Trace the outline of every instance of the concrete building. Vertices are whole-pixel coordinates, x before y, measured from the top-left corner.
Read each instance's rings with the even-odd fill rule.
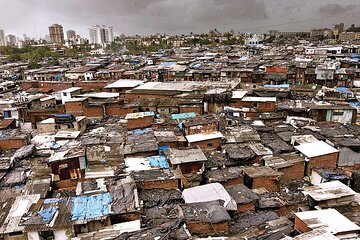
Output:
[[[6,42],[8,46],[16,46],[18,41],[17,40],[16,36],[11,34],[10,34],[6,36]]]
[[[73,30],[70,30],[66,31],[66,34],[67,40],[75,39],[76,37],[76,32]]]
[[[5,34],[3,29],[0,29],[0,46],[6,46],[6,43]]]
[[[344,32],[340,34],[339,35],[339,40],[343,41],[347,41],[358,40],[360,39],[360,33],[356,32]]]
[[[51,42],[57,44],[63,44],[65,43],[64,39],[64,35],[63,28],[61,25],[57,24],[52,24],[54,25],[49,26],[49,30],[50,38]]]
[[[103,44],[113,42],[114,38],[113,31],[113,27],[107,27],[104,25],[96,25],[90,28],[89,29],[90,43],[95,44]]]

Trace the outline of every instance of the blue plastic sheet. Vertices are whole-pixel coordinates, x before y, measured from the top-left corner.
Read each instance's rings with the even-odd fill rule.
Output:
[[[336,87],[336,91],[341,92],[348,93],[352,94],[353,93],[349,88],[341,87]]]
[[[288,88],[291,86],[288,84],[283,84],[279,85],[264,85],[265,88]]]
[[[163,169],[168,169],[169,167],[169,165],[165,157],[163,156],[154,156],[150,157],[147,157],[147,161],[148,160],[151,167],[159,167]]]
[[[105,194],[100,194],[89,196],[81,196],[72,198],[72,204],[73,202],[71,213],[71,219],[72,221],[79,220],[86,220],[98,218],[103,217],[109,215],[110,209],[110,205],[112,201],[112,199],[110,193],[103,193]]]
[[[58,210],[54,207],[49,207],[51,208],[44,209],[38,212],[38,214],[43,218],[41,219],[45,222],[50,222],[53,218],[53,217],[57,211]]]
[[[44,204],[59,203],[61,200],[58,198],[48,198],[50,199],[45,199],[44,202]]]
[[[149,128],[146,128],[142,129],[136,129],[131,132],[136,135],[140,135],[145,134],[151,131],[153,131]]]
[[[192,118],[196,117],[196,113],[194,112],[190,112],[188,113],[172,114],[171,117],[171,119],[175,120],[182,119]]]

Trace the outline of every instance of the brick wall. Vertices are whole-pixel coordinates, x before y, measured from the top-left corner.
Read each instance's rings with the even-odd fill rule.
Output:
[[[232,107],[238,107],[236,108],[245,107],[251,108],[253,107],[253,103],[251,102],[244,102],[240,100],[231,100],[233,101],[229,104],[231,108]]]
[[[83,91],[88,91],[92,90],[97,91],[105,91],[104,88],[106,86],[112,82],[110,81],[80,81],[78,82],[74,82],[74,87],[81,87]]]
[[[39,82],[38,85],[39,88],[45,90],[60,91],[69,88],[73,87],[73,83],[71,82]]]
[[[296,230],[298,230],[303,233],[311,231],[312,229],[308,227],[307,226],[303,221],[296,216],[295,217],[295,222],[294,226]]]
[[[302,180],[304,176],[305,172],[305,164],[304,162],[300,162],[298,163],[297,163],[292,166],[280,169],[278,169],[278,171],[283,173],[283,175],[281,177],[281,183],[283,183],[296,180]]]
[[[174,189],[179,189],[179,179],[167,179],[167,180],[149,181],[140,181],[136,182],[137,188],[144,189],[167,189],[165,190]]]
[[[102,91],[105,86],[111,83],[111,81],[76,81],[72,82],[64,81],[59,82],[57,81],[23,81],[20,83],[20,87],[25,90],[29,89],[30,88],[38,88],[56,91],[60,91],[71,87],[80,87],[85,91],[95,90],[96,91]]]
[[[211,133],[218,130],[218,123],[216,122],[212,122],[212,123],[200,125],[190,126],[186,126],[184,127],[184,131],[186,135],[196,134],[203,133]]]
[[[154,119],[153,115],[148,117],[141,118],[135,119],[128,119],[128,129],[135,129],[140,128],[151,127],[152,123]]]
[[[222,141],[222,139],[220,138],[216,139],[213,139],[204,141],[189,143],[189,146],[198,146],[202,149],[208,149],[219,148]]]
[[[293,205],[284,205],[280,207],[281,208],[275,210],[276,214],[281,217],[283,216],[285,217],[289,217],[287,218],[293,217],[293,213],[298,212],[299,208],[299,205],[295,204]]]
[[[244,182],[243,175],[242,177],[230,179],[226,181],[220,182],[224,187],[233,186],[240,184],[243,184]]]
[[[27,145],[27,143],[26,139],[0,139],[0,150],[6,151],[7,150],[13,149],[17,149],[26,145]]]
[[[74,102],[74,101],[70,102],[65,102],[65,109],[66,113],[68,113],[72,114],[76,116],[82,116],[84,115],[83,106],[83,102],[79,101]]]
[[[121,107],[120,105],[107,105],[105,111],[106,111],[106,115],[117,116],[124,117],[127,115],[125,114],[131,113],[134,111],[131,109],[126,108],[126,109]]]
[[[179,106],[179,112],[181,113],[185,113],[194,112],[200,115],[204,114],[203,113],[203,107],[201,106]]]
[[[94,106],[87,106],[83,108],[84,114],[86,117],[91,118],[103,118],[104,116],[104,110],[103,105],[98,106],[98,105]]]
[[[229,226],[228,222],[218,223],[213,223],[213,224],[202,222],[188,222],[187,225],[187,229],[189,230],[191,234],[204,235],[218,235],[218,233],[227,234],[229,231]]]
[[[137,99],[153,99],[155,98],[160,99],[164,99],[171,98],[171,96],[167,95],[148,94],[138,93],[125,93],[125,95],[124,97],[126,101],[131,102],[132,102]]]
[[[254,212],[255,210],[255,205],[256,201],[252,201],[252,202],[244,204],[237,204],[237,211],[240,212]]]
[[[257,104],[257,108],[259,112],[274,112],[276,107],[276,104],[272,102],[267,102],[265,103],[259,103]]]
[[[36,84],[34,84],[35,82],[24,81],[19,83],[20,87],[21,88],[26,91],[27,90],[34,87],[38,87],[34,85]]]
[[[311,170],[314,168],[324,168],[335,169],[337,166],[338,153],[331,153],[333,154],[329,154],[312,158],[310,160],[307,164],[306,171],[307,175],[311,176]]]
[[[260,178],[255,178],[253,179],[251,189],[261,188],[265,188],[266,189],[270,192],[278,192],[280,187],[280,182],[278,178],[274,177],[258,177]]]

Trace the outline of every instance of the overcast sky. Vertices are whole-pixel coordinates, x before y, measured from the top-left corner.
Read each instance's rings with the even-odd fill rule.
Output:
[[[327,27],[332,28],[334,24],[343,22],[347,25],[354,23],[360,26],[359,11],[360,0],[218,0],[0,0],[0,29],[4,29],[6,34],[14,34],[20,36],[25,32],[28,36],[39,37],[48,34],[48,26],[56,22],[64,26],[64,31],[72,29],[84,37],[88,37],[88,27],[97,24],[102,24],[113,26],[116,35],[123,33],[131,35],[138,34],[152,34],[157,33],[182,34],[208,32],[208,30],[216,28],[221,31],[232,30],[246,32],[264,32],[274,28],[283,31],[307,31],[315,27]]]

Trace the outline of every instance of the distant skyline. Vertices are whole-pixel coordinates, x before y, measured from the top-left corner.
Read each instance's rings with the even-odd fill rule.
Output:
[[[65,33],[70,28],[83,37],[89,38],[88,28],[97,24],[103,24],[114,27],[114,32],[116,36],[122,33],[129,35],[139,34],[144,35],[159,33],[177,34],[202,33],[215,28],[222,32],[232,29],[243,32],[266,32],[271,29],[277,29],[281,31],[307,31],[312,28],[325,27],[332,28],[335,24],[344,22],[347,27],[352,23],[360,26],[360,21],[357,15],[360,11],[360,2],[356,0],[285,0],[180,0],[57,0],[0,0],[0,29],[4,29],[6,35],[11,34],[21,37],[25,33],[31,37],[39,38],[48,34],[48,26],[55,23],[62,25]]]

